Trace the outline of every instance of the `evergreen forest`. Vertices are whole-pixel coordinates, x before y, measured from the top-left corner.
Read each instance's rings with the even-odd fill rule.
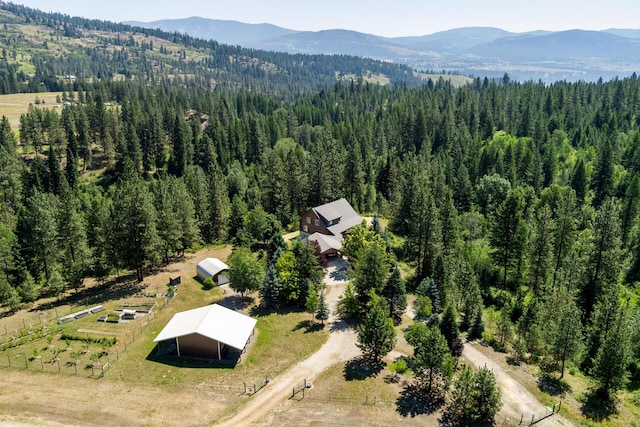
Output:
[[[360,214],[375,216],[373,230],[359,230],[362,249],[351,251],[355,271],[353,316],[385,297],[390,317],[407,306],[392,292],[399,282],[399,264],[408,292],[430,300],[426,314],[439,313],[470,333],[516,350],[562,378],[567,363],[591,376],[606,397],[640,380],[640,80],[634,75],[608,81],[546,84],[477,78],[458,88],[444,79],[421,81],[408,68],[356,57],[308,56],[254,51],[152,30],[44,13],[8,3],[1,6],[0,93],[59,91],[64,108],[53,109],[35,102],[20,118],[19,130],[14,130],[5,116],[0,122],[0,305],[14,311],[42,298],[80,290],[86,278],[103,278],[120,271],[134,271],[138,279],[187,251],[222,242],[266,252],[262,275],[274,284],[280,271],[296,269],[311,282],[278,284],[279,289],[260,292],[268,304],[304,306],[317,271],[304,271],[309,253],[301,246],[287,252],[275,236],[298,229],[301,212],[344,196]],[[482,313],[494,313],[498,329],[492,337],[482,333]],[[452,350],[459,331],[455,331],[445,335]],[[233,251],[238,264],[252,252]],[[38,31],[44,42],[34,46],[32,35]],[[388,85],[370,80],[373,75],[386,77]],[[367,245],[380,241],[378,253]]]

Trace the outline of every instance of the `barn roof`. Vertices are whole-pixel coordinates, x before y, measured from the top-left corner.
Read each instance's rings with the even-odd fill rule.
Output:
[[[215,276],[221,272],[229,270],[231,268],[227,264],[216,258],[207,258],[198,263],[197,268],[201,269],[211,276]]]
[[[176,313],[153,342],[158,342],[189,335],[198,334],[240,350],[244,348],[253,331],[257,321],[250,317],[219,305],[214,304],[182,312]]]

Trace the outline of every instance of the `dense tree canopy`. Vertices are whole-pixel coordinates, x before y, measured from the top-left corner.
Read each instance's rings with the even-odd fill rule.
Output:
[[[363,213],[379,215],[375,230],[361,225],[349,232],[343,249],[354,261],[352,289],[345,305],[349,314],[365,313],[371,290],[389,300],[388,314],[399,316],[404,307],[402,284],[391,272],[397,261],[407,276],[406,289],[419,294],[420,311],[435,324],[446,309],[445,331],[449,340],[460,326],[479,338],[488,320],[508,347],[511,335],[524,342],[530,356],[560,364],[573,358],[609,392],[621,388],[640,354],[612,344],[624,333],[637,337],[638,322],[628,321],[635,303],[640,275],[640,81],[636,75],[609,81],[546,84],[477,78],[460,88],[444,80],[423,82],[400,78],[411,73],[403,67],[347,57],[310,57],[251,51],[148,29],[134,37],[130,27],[36,12],[18,5],[2,4],[7,14],[6,58],[0,58],[0,92],[34,92],[34,100],[13,131],[7,118],[0,119],[0,303],[14,309],[43,296],[81,287],[85,277],[104,277],[127,268],[141,280],[150,269],[204,243],[225,242],[236,244],[233,257],[248,275],[231,281],[244,292],[261,288],[269,306],[304,306],[311,286],[321,282],[322,270],[314,249],[297,239],[290,249],[272,236],[298,229],[300,214],[311,207],[345,196]],[[15,28],[17,22],[42,26],[55,37],[68,40],[94,30],[107,31],[98,48],[85,48],[81,54],[53,57],[40,48],[31,53],[35,74],[32,79],[15,67],[16,54],[28,44]],[[46,89],[59,91],[64,108],[47,108],[36,102],[35,92]],[[368,72],[386,74],[393,83],[386,86],[366,82]],[[633,361],[622,367],[604,364],[613,356]],[[491,307],[502,316],[482,319],[482,307]],[[555,301],[575,301],[577,308],[564,312]],[[262,260],[274,266],[265,280]],[[563,347],[567,334],[581,341]],[[358,78],[336,81],[348,71]],[[578,314],[581,328],[568,328]],[[69,72],[88,78],[63,79]]]

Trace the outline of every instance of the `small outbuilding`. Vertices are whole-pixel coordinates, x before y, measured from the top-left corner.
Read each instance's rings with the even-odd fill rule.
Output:
[[[160,342],[165,354],[174,354],[179,356],[222,360],[228,352],[236,353],[240,359],[251,339],[254,334],[256,320],[243,314],[217,304],[213,304],[175,314],[169,322],[155,339],[154,342]]]
[[[227,264],[216,258],[206,258],[197,264],[197,276],[198,280],[203,281],[209,277],[218,285],[223,285],[229,282],[228,275],[226,274],[230,268]]]

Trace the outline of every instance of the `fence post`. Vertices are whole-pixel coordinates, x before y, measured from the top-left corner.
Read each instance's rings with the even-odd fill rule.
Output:
[[[11,364],[11,359],[9,355],[7,353],[7,358],[9,365],[9,367],[13,366]]]
[[[532,415],[531,420],[530,426],[531,425],[533,425],[534,421],[534,415]]]

